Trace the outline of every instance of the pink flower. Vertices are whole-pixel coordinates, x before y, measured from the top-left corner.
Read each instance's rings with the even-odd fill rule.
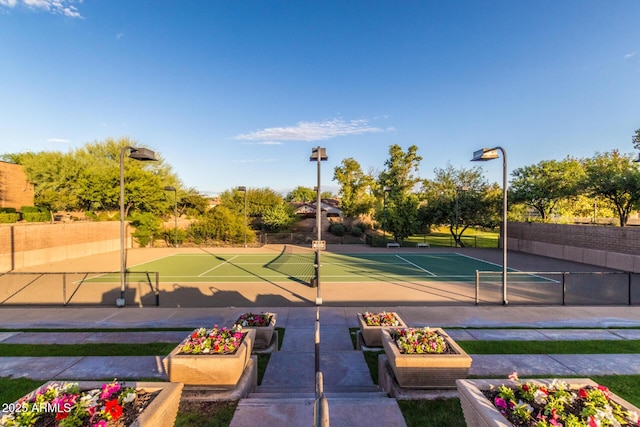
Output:
[[[104,384],[102,387],[102,392],[100,396],[100,399],[107,399],[111,397],[112,395],[120,390],[120,385],[116,383],[112,383],[108,384]]]
[[[505,399],[498,397],[496,397],[494,401],[496,407],[504,409],[508,408],[507,407],[507,403]]]

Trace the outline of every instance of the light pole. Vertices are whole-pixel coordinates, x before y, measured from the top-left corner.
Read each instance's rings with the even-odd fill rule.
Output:
[[[503,159],[503,199],[502,222],[502,235],[503,257],[503,302],[502,300],[503,305],[508,305],[507,292],[507,157],[506,152],[502,147],[498,146],[490,149],[485,148],[475,151],[473,155],[472,161],[486,161],[499,158],[498,154],[498,150],[501,151]]]
[[[244,248],[247,248],[247,187],[245,186],[239,186],[236,190],[244,192]]]
[[[318,147],[316,148],[312,148],[312,153],[309,160],[317,162],[317,189],[316,212],[317,239],[318,243],[322,240],[321,229],[321,161],[327,161],[328,159],[325,148]],[[322,299],[320,289],[320,271],[321,247],[316,247],[315,266],[315,279],[317,290],[316,305],[322,305]]]
[[[120,258],[121,262],[120,269],[120,298],[116,300],[116,305],[122,308],[125,304],[125,275],[126,265],[125,242],[125,219],[124,196],[124,157],[127,150],[130,150],[129,157],[136,160],[143,161],[154,161],[156,160],[154,151],[144,148],[137,148],[129,146],[126,146],[121,149],[120,158]]]
[[[165,186],[164,189],[166,191],[173,191],[174,193],[174,245],[177,249],[178,245],[177,226],[177,191],[175,187],[171,186]]]
[[[383,189],[383,247],[386,246],[386,194],[392,189],[388,186],[384,186]]]

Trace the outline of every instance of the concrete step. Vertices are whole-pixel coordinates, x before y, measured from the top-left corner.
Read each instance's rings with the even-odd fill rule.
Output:
[[[232,421],[229,427],[241,427],[270,426],[274,425],[283,426],[313,426],[314,408],[314,399],[300,398],[278,399],[244,399],[239,402]],[[331,397],[327,395],[330,425],[334,427],[369,427],[373,425],[406,427],[403,416],[395,399],[387,398],[372,398],[368,397],[354,398]]]
[[[329,391],[325,390],[325,396],[328,398],[362,399],[390,398],[387,393],[377,388],[376,389],[346,390],[339,390]],[[252,400],[267,399],[310,398],[315,399],[315,392],[292,390],[270,390],[268,391],[259,391],[251,393],[247,398]]]
[[[311,387],[315,390],[314,352],[290,352],[281,351],[272,354],[262,382],[263,386],[274,386],[287,388],[292,387]],[[325,388],[330,385],[341,386],[364,386],[373,385],[369,370],[365,362],[362,352],[350,350],[351,351],[337,351],[321,353],[320,360],[320,368],[323,373]]]
[[[265,402],[271,400],[301,400],[311,399],[315,400],[316,397],[314,393],[304,392],[306,393],[288,392],[274,392],[266,393],[254,392],[242,400],[250,400],[255,403]],[[334,400],[338,399],[351,400],[359,400],[390,399],[389,395],[383,391],[379,390],[374,392],[368,391],[356,392],[358,391],[338,392],[325,392],[326,399]]]
[[[315,399],[314,393],[304,392],[306,393],[288,392],[271,392],[267,393],[255,392],[249,395],[246,399],[250,399],[254,401],[272,399],[272,400],[295,399]],[[354,391],[349,391],[347,392],[325,392],[325,396],[329,399],[387,399],[389,398],[388,394],[382,391],[364,391],[360,392]]]

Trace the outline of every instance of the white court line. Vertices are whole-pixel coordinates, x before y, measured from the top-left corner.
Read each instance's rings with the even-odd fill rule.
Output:
[[[239,256],[238,254],[230,259],[208,270],[197,276],[198,277],[202,277],[206,274],[218,268],[219,267],[228,263]]]
[[[410,261],[404,258],[399,255],[396,255],[396,257],[413,266],[427,273],[433,277],[437,277],[437,275],[429,271]]]
[[[458,253],[454,253],[459,256],[464,257],[491,265],[502,267],[502,265],[484,260],[464,254]],[[536,278],[542,279],[545,281],[549,281],[555,283],[561,283],[561,281],[554,279],[545,277],[535,274],[529,274],[529,276]],[[510,269],[510,271],[518,273],[527,273],[514,268],[509,267],[507,266],[507,273]],[[501,273],[501,271],[496,271],[496,273]],[[528,283],[527,281],[522,283]]]
[[[171,254],[164,256],[147,261],[143,261],[139,263],[131,265],[128,265],[127,268],[131,268],[139,266],[169,258],[175,256],[179,255],[177,254]],[[115,273],[118,273],[120,271],[115,271]]]

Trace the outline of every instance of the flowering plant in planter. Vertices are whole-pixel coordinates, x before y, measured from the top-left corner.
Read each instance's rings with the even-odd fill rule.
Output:
[[[225,327],[219,328],[217,324],[212,329],[200,328],[193,331],[190,335],[181,345],[179,354],[231,354],[235,352],[242,341],[244,335],[240,328],[235,327],[230,329]]]
[[[439,354],[447,352],[448,347],[444,337],[428,327],[423,328],[408,328],[395,330],[393,334],[393,338],[400,352],[404,354],[423,354],[432,353]]]
[[[26,396],[14,403],[5,405],[3,409],[8,409],[0,419],[0,427],[35,426],[82,427],[80,426],[99,427],[124,426],[130,425],[151,401],[153,397],[144,391],[140,392],[133,388],[125,387],[114,381],[99,388],[86,391],[81,391],[78,383],[50,384],[34,393]]]
[[[586,385],[578,389],[571,389],[567,383],[563,381],[554,380],[547,386],[528,382],[522,383],[514,372],[509,378],[516,383],[516,388],[503,385],[483,392],[500,412],[505,417],[515,426],[536,427],[546,427],[559,426],[569,427],[640,426],[639,414],[625,410],[622,406],[611,399],[612,394],[607,387],[599,385]]]
[[[234,326],[247,327],[263,327],[268,326],[270,322],[272,317],[272,313],[263,313],[255,314],[248,312],[250,313],[245,313],[239,316]]]
[[[373,313],[366,311],[368,312],[363,313],[362,316],[368,326],[399,326],[400,323],[395,313],[389,312],[384,311],[379,313]]]

